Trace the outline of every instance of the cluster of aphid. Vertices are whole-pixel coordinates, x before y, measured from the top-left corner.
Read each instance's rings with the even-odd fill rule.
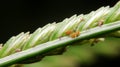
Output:
[[[80,35],[80,31],[71,30],[67,30],[66,32],[65,30],[65,34],[70,36],[70,37],[74,38]],[[104,20],[100,20],[99,22],[98,20],[98,26],[100,26],[100,28],[103,24]]]
[[[67,30],[66,32],[65,30],[65,34],[71,37],[71,38],[75,38],[79,36],[80,35],[80,31],[71,30]],[[90,39],[90,42],[92,40],[91,46],[93,46],[100,41],[104,41],[104,38],[96,38],[94,39]],[[97,25],[101,27],[103,25],[104,21],[105,20],[99,20],[97,24]]]
[[[93,46],[100,41],[104,41],[104,38],[96,38],[92,39],[89,40],[92,40],[91,46]],[[98,21],[98,26],[102,27],[101,26],[103,25],[104,21],[104,20],[102,19]]]
[[[65,35],[72,37],[70,38],[75,38],[79,36],[80,35],[80,31],[71,30],[67,30],[66,32],[65,30]],[[100,22],[99,20],[97,25],[101,27],[103,24],[104,20],[100,20]],[[16,49],[15,52],[20,52],[22,50],[20,49]],[[4,44],[0,44],[0,49],[2,49],[3,45]],[[92,46],[94,42],[95,44],[97,39],[96,40],[95,38],[92,44]],[[83,19],[82,18],[82,20],[83,20]],[[97,42],[98,42],[98,41],[97,40]]]

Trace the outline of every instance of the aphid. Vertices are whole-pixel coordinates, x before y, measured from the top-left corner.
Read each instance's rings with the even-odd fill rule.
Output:
[[[97,43],[99,42],[97,38],[96,38],[92,40],[91,46],[93,46]]]
[[[103,24],[104,20],[101,20],[98,22],[98,26],[100,26],[100,28]]]
[[[81,32],[77,31],[75,32],[78,37],[80,34],[80,33]]]
[[[80,32],[79,31],[75,31],[77,32],[72,32],[74,33],[70,34],[70,37],[74,38],[80,35]]]
[[[70,37],[74,38],[80,35],[80,32],[79,31],[71,30],[67,30],[65,33],[65,34],[70,36]]]
[[[64,33],[67,35],[69,35],[74,32],[72,30],[68,30]]]
[[[77,37],[76,33],[72,33],[71,35],[70,33],[70,37],[74,38]]]
[[[23,50],[19,49],[16,49],[15,53],[16,52],[21,52]]]
[[[101,42],[105,40],[104,38],[94,38],[96,39],[92,39],[91,47],[92,46],[93,46],[99,42]]]
[[[80,20],[83,21],[84,21],[84,18],[81,17]]]

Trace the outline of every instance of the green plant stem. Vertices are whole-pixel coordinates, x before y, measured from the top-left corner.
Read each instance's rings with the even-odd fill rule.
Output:
[[[93,38],[101,35],[107,33],[115,31],[120,30],[120,21],[116,21],[118,22],[114,22],[112,23],[106,24],[100,27],[96,27],[92,29],[91,29],[81,32],[81,35],[75,38],[72,38],[68,36],[60,38],[61,39],[58,39],[45,43],[39,45],[35,47],[25,50],[21,52],[16,53],[6,57],[0,59],[0,67],[3,67],[11,65],[23,60],[27,58],[33,57],[39,54],[43,54],[59,47],[63,47],[71,43],[78,42],[76,41],[81,41],[87,39]]]
[[[50,41],[69,35],[65,33],[68,31],[79,32],[85,31],[85,30],[93,28],[98,26],[102,26],[102,25],[117,21],[119,21],[120,19],[120,1],[118,1],[118,3],[114,6],[110,8],[109,6],[105,7],[102,7],[98,9],[95,11],[93,11],[88,14],[81,14],[77,16],[78,15],[73,15],[72,17],[68,18],[67,18],[61,22],[57,23],[53,22],[55,23],[48,24],[41,28],[39,28],[34,32],[30,34],[29,32],[25,33],[23,32],[19,34],[16,36],[11,37],[5,44],[1,45],[0,46],[0,58],[2,58],[8,56],[17,52],[23,51],[30,48],[35,47],[37,45],[45,43],[49,41]],[[114,33],[115,37],[117,35],[118,37],[118,34],[116,33]]]

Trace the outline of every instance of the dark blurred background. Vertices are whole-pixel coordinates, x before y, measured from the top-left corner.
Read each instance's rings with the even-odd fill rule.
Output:
[[[75,0],[54,0],[56,1],[52,0],[28,0],[30,1],[24,0],[8,0],[10,1],[2,0],[4,1],[0,2],[0,33],[0,43],[5,43],[11,36],[19,34],[21,32],[25,32],[29,31],[33,32],[35,30],[39,27],[41,27],[48,23],[51,23],[55,21],[58,22],[62,21],[62,20],[75,14],[79,14],[78,15],[82,13],[84,14],[88,13],[93,10],[95,10],[102,6],[106,6],[108,5],[112,6],[119,0],[77,0],[79,1]]]

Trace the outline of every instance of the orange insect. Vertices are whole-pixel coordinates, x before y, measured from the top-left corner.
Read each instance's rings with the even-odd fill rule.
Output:
[[[64,33],[67,35],[69,35],[74,32],[72,30],[68,30]]]
[[[70,37],[74,38],[80,35],[80,33],[81,32],[77,31],[75,32],[71,34],[70,33]]]
[[[80,35],[80,32],[78,31],[71,30],[67,30],[65,33],[65,34],[70,36],[70,37],[74,38]]]

